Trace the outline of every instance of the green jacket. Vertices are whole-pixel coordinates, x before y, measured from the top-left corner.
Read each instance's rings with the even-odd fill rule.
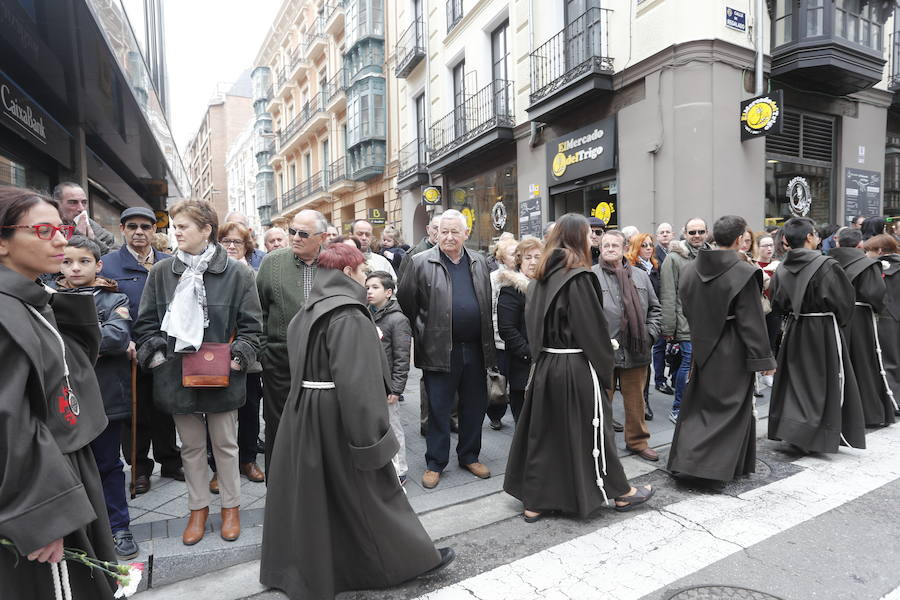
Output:
[[[667,337],[671,336],[678,342],[691,340],[689,323],[684,314],[679,293],[680,274],[684,267],[695,259],[700,248],[695,248],[689,245],[686,240],[673,240],[670,244],[668,254],[660,269],[660,302],[662,309],[662,321],[661,334]],[[701,248],[710,249],[709,245],[705,243]]]
[[[296,259],[292,248],[288,247],[269,252],[261,263],[256,280],[262,315],[262,329],[260,359],[265,369],[274,363],[287,366],[287,334],[288,326],[293,318],[305,304],[306,299],[303,286],[301,267]]]
[[[246,368],[255,362],[258,350],[261,327],[260,306],[252,269],[227,257],[224,247],[218,246],[204,276],[209,324],[204,331],[203,342],[227,343],[234,332],[235,338],[231,346],[232,355],[239,357],[243,368],[241,372],[231,371],[229,388],[196,389],[182,387],[182,354],[174,352],[174,338],[170,339],[160,327],[185,266],[176,256],[165,259],[155,264],[151,270],[141,300],[139,315],[133,327],[133,337],[138,348],[138,361],[143,367],[149,363],[156,351],[163,351],[167,360],[152,370],[155,404],[162,411],[169,414],[212,413],[226,412],[242,407],[246,398]]]

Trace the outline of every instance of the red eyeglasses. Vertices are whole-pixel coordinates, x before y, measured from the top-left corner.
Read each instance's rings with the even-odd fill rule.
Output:
[[[18,225],[0,226],[3,229],[31,229],[39,239],[46,241],[52,241],[57,232],[61,233],[66,240],[70,240],[74,233],[75,225],[66,225],[56,226],[48,224],[38,224],[36,225]]]

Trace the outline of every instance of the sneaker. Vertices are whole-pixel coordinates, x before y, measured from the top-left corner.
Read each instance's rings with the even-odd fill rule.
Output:
[[[681,411],[677,410],[673,409],[674,410],[671,410],[668,416],[669,420],[674,424],[677,424],[678,416],[679,418],[679,412]]]
[[[407,479],[407,475],[400,475],[399,477],[399,481],[401,485],[401,486],[405,486]]]
[[[113,538],[116,555],[121,559],[131,559],[137,556],[139,552],[139,548],[137,544],[134,540],[133,535],[128,529],[118,531],[113,534]]]

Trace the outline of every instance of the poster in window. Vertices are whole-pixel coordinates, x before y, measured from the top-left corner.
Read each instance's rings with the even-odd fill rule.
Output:
[[[876,171],[870,171],[851,168],[845,168],[845,215],[847,220],[856,216],[877,216],[881,214],[881,173]]]

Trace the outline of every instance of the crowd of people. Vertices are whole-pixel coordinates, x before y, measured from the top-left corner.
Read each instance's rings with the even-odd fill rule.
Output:
[[[615,433],[622,431],[626,450],[649,462],[661,460],[650,439],[649,386],[673,398],[669,418],[676,426],[667,466],[672,475],[727,481],[755,470],[756,397],[771,386],[768,436],[806,452],[837,452],[840,445],[864,448],[866,429],[895,422],[900,379],[900,248],[887,220],[854,220],[849,227],[823,230],[802,216],[756,234],[740,216],[688,219],[679,232],[667,222],[646,233],[635,227],[609,228],[599,218],[568,214],[546,225],[542,239],[501,234],[486,255],[467,246],[469,223],[454,209],[434,215],[416,246],[406,245],[398,229],[356,220],[343,236],[316,210],[300,210],[285,229],[266,230],[261,251],[245,216],[231,212],[222,225],[209,202],[183,200],[169,209],[175,247],[156,233],[156,215],[147,208],[131,207],[119,216],[122,243],[87,216],[85,191],[75,183],[62,183],[48,196],[16,187],[0,187],[0,347],[6,360],[6,384],[0,393],[3,469],[0,479],[0,535],[25,559],[0,551],[0,579],[29,597],[52,598],[53,585],[40,563],[61,561],[64,546],[107,561],[129,559],[140,551],[130,531],[123,457],[134,466],[133,494],[147,493],[156,462],[162,476],[186,482],[190,513],[181,541],[192,546],[207,536],[212,493],[221,496],[220,537],[231,542],[240,536],[241,477],[267,486],[260,580],[292,597],[329,598],[344,590],[388,587],[442,569],[455,558],[453,548],[435,548],[403,493],[409,474],[400,409],[412,362],[422,371],[420,432],[427,442],[422,487],[435,488],[450,465],[454,431],[458,466],[478,479],[492,476],[480,459],[483,429],[515,428],[502,488],[522,502],[525,523],[558,513],[585,518],[604,506],[627,512],[649,501],[656,490],[629,483],[618,456]],[[67,577],[77,597],[108,598],[114,590],[111,580],[73,563]],[[624,406],[624,423],[613,420],[612,405],[618,393]]]

